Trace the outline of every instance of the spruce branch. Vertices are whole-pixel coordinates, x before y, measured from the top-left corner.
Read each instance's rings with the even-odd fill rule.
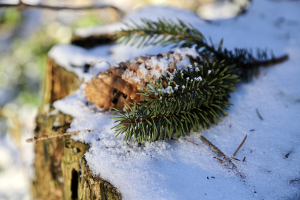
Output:
[[[227,115],[225,109],[229,107],[229,93],[235,89],[234,84],[239,81],[238,76],[234,74],[236,70],[235,66],[225,66],[223,62],[216,61],[215,63],[204,62],[197,64],[193,68],[186,71],[175,70],[173,74],[168,73],[160,78],[149,84],[139,94],[146,98],[142,102],[132,104],[133,108],[127,104],[130,109],[123,113],[115,114],[114,119],[120,123],[112,128],[116,130],[116,136],[125,133],[124,140],[129,142],[132,137],[139,142],[150,140],[151,141],[175,137],[176,138],[184,135],[188,135],[193,131],[197,131],[208,128],[210,125],[215,124],[221,119],[221,114]],[[167,87],[163,85],[163,82],[167,83]]]
[[[154,82],[148,80],[149,84],[139,93],[145,100],[141,102],[128,105],[129,109],[124,113],[119,112],[114,118],[119,124],[113,127],[116,131],[116,135],[125,134],[124,140],[129,141],[133,138],[138,142],[177,138],[184,135],[188,135],[193,131],[197,131],[205,129],[221,120],[222,115],[227,115],[226,109],[230,106],[229,95],[235,88],[235,83],[242,79],[246,80],[250,77],[257,74],[259,66],[266,66],[282,62],[288,58],[287,55],[277,58],[272,55],[270,60],[267,51],[258,50],[255,57],[250,50],[237,48],[232,51],[222,47],[223,41],[216,47],[211,43],[210,45],[201,32],[200,32],[191,25],[187,25],[178,19],[178,24],[173,21],[164,19],[156,22],[148,20],[143,20],[141,25],[132,22],[132,24],[124,24],[128,27],[116,33],[116,38],[118,42],[134,45],[138,45],[138,47],[150,45],[172,45],[178,47],[194,47],[204,60],[200,63],[197,63],[184,71],[175,70],[172,75],[169,71],[160,77],[156,77]]]
[[[267,50],[257,50],[257,54],[255,57],[251,50],[235,48],[233,51],[223,48],[223,40],[219,43],[218,47],[215,47],[212,42],[209,44],[202,33],[189,24],[187,25],[178,19],[178,24],[171,20],[162,19],[156,22],[154,21],[143,19],[141,26],[133,22],[131,24],[125,23],[126,28],[118,32],[116,38],[118,42],[128,44],[126,43],[131,43],[131,45],[137,45],[138,47],[152,45],[172,45],[175,47],[195,47],[199,53],[206,55],[211,59],[208,60],[225,60],[227,65],[235,64],[239,70],[238,74],[240,75],[242,79],[247,80],[253,76],[258,74],[258,66],[270,66],[284,61],[288,59],[287,55],[276,58],[273,54],[269,55]]]

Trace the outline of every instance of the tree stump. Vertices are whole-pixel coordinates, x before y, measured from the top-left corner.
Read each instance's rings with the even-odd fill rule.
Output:
[[[121,196],[113,186],[104,180],[102,180],[100,175],[96,176],[89,169],[83,156],[85,152],[89,150],[89,145],[74,141],[68,136],[66,137],[49,139],[44,141],[36,142],[34,149],[35,153],[35,162],[34,160],[35,176],[32,185],[33,199],[67,199],[76,199],[80,200],[89,199],[114,200],[121,199]],[[72,121],[72,117],[55,110],[51,105],[55,101],[65,97],[79,88],[79,78],[73,73],[68,71],[64,68],[57,65],[53,59],[48,58],[45,82],[44,98],[36,120],[36,128],[34,132],[34,137],[39,137],[48,136],[64,132],[68,129]]]

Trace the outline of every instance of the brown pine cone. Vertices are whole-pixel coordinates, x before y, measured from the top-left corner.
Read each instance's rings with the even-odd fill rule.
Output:
[[[168,52],[154,56],[150,55],[146,56],[142,56],[132,59],[129,61],[119,63],[117,67],[113,67],[106,71],[98,74],[98,75],[88,82],[84,91],[85,95],[89,102],[94,103],[105,110],[115,108],[120,109],[127,107],[124,103],[125,100],[128,104],[131,102],[139,102],[145,99],[136,93],[140,93],[139,89],[142,89],[141,85],[145,87],[148,83],[148,78],[152,81],[154,81],[154,75],[158,78],[167,71],[172,72],[176,69],[183,69],[189,66],[194,66],[194,63],[201,61],[199,56],[195,51],[188,49],[183,50],[177,50]]]

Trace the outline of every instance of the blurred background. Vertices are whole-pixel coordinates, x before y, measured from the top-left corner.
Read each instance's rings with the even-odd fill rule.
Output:
[[[66,10],[53,10],[41,8],[30,8],[26,5],[22,7],[12,5],[20,4],[19,0],[0,0],[0,199],[31,199],[30,188],[30,183],[34,173],[32,166],[34,157],[33,144],[26,143],[26,139],[32,137],[35,126],[35,118],[39,105],[42,100],[43,82],[47,53],[55,43],[69,43],[71,39],[73,30],[79,28],[111,23],[121,20],[122,16],[135,10],[148,5],[171,6],[190,10],[209,22],[211,20],[220,20],[234,17],[245,12],[251,3],[250,0],[130,0],[23,0],[22,3],[33,5],[42,5],[72,7],[92,7],[104,5],[111,5],[117,7],[120,11],[112,8],[75,10],[70,9]]]

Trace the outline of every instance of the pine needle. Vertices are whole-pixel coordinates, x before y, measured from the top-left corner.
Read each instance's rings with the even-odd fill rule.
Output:
[[[239,159],[232,157],[231,158],[235,160],[240,161]]]
[[[216,157],[213,157],[213,158],[218,160],[222,163],[224,163],[223,160]]]
[[[256,107],[256,112],[258,116],[262,121],[263,119],[259,112],[257,108]]]
[[[202,146],[197,144],[189,140],[186,140],[189,142],[202,148],[204,147]]]
[[[233,155],[234,156],[235,156],[241,147],[244,143],[247,137],[247,134],[244,139],[237,149]]]

